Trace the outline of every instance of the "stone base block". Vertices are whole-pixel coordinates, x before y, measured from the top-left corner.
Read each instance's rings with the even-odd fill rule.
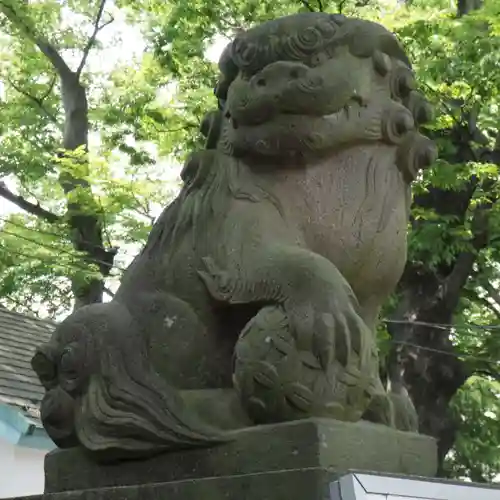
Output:
[[[276,471],[272,473],[265,473],[187,480],[136,486],[97,488],[81,491],[71,491],[44,495],[33,500],[208,500],[330,500],[329,494],[331,481],[337,477],[330,472],[319,469],[293,471]]]
[[[369,473],[352,473],[344,475],[338,475],[320,468],[293,470],[178,481],[169,483],[93,489],[47,494],[20,500],[189,500],[197,499],[210,500],[471,500],[499,500],[500,489],[492,485],[481,485],[430,479]]]
[[[177,497],[175,491],[196,488],[193,479],[203,480],[205,491],[225,489],[232,485],[236,488],[247,488],[251,481],[252,488],[273,488],[273,496],[266,497],[264,492],[255,498],[290,499],[290,491],[298,491],[291,484],[309,481],[311,489],[313,483],[317,485],[318,494],[332,477],[352,470],[360,470],[434,477],[437,467],[437,451],[435,441],[430,437],[393,430],[383,426],[362,422],[353,424],[326,419],[309,419],[281,424],[253,427],[235,432],[235,441],[217,447],[168,453],[149,459],[102,465],[95,463],[80,450],[57,450],[48,454],[45,461],[46,493],[54,493],[102,488],[144,485],[144,498],[154,494],[156,483],[163,483],[164,499],[197,498],[199,496]],[[116,498],[111,488],[105,497],[109,500]],[[214,498],[247,498],[235,493],[233,497],[219,496]],[[298,497],[302,499],[324,498],[308,495]],[[213,498],[203,493],[199,498]],[[278,496],[282,489],[285,496]]]

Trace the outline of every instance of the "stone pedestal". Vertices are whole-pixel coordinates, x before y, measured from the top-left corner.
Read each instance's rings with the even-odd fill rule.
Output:
[[[434,440],[425,436],[395,431],[382,426],[366,423],[352,424],[323,419],[312,419],[275,425],[257,427],[236,431],[234,441],[218,447],[165,454],[149,459],[102,465],[97,464],[79,450],[57,450],[46,456],[46,493],[30,500],[320,500],[456,500],[500,500],[500,490],[476,485],[445,482],[432,479],[436,471],[436,446]],[[369,471],[373,472],[352,472],[352,469]]]
[[[79,450],[56,450],[46,456],[46,500],[75,497],[98,500],[163,498],[169,500],[202,499],[311,500],[328,498],[330,485],[336,478],[352,469],[433,477],[436,471],[436,446],[433,439],[425,436],[395,431],[386,427],[363,422],[354,424],[324,419],[312,419],[281,424],[256,427],[235,431],[235,441],[217,447],[164,454],[150,459],[98,465]]]

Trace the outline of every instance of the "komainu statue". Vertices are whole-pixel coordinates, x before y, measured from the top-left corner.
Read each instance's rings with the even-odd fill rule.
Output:
[[[410,184],[417,174],[436,159],[433,143],[418,132],[418,125],[430,119],[429,105],[417,89],[408,59],[395,37],[379,24],[325,13],[304,13],[267,22],[237,36],[222,54],[217,89],[218,109],[207,116],[201,127],[207,138],[206,149],[191,156],[182,170],[183,190],[156,221],[145,247],[129,267],[112,302],[79,308],[58,326],[50,342],[39,347],[32,364],[47,391],[42,407],[42,419],[50,436],[59,447],[81,446],[96,456],[123,458],[197,446],[213,446],[231,439],[236,428],[315,417],[354,422],[365,420],[407,431],[417,430],[416,411],[406,395],[388,393],[380,380],[375,330],[380,307],[395,288],[405,266],[407,227],[411,199]],[[229,397],[237,409],[232,423],[217,420],[222,398]]]

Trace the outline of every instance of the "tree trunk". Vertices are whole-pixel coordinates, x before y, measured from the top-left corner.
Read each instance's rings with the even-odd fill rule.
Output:
[[[483,5],[483,0],[457,0],[457,17],[462,17],[466,15],[475,10],[480,9]]]
[[[103,240],[101,218],[88,182],[80,172],[88,172],[88,134],[89,130],[87,97],[85,89],[80,80],[82,70],[95,41],[97,33],[112,20],[100,26],[106,0],[100,0],[94,24],[94,30],[83,52],[83,56],[77,70],[73,72],[54,46],[38,34],[37,28],[29,17],[29,3],[18,3],[11,0],[1,0],[0,11],[29,39],[36,45],[52,65],[59,78],[61,89],[61,95],[65,116],[63,131],[63,151],[59,156],[69,161],[74,161],[72,154],[80,148],[84,154],[78,156],[79,168],[76,175],[64,168],[60,176],[60,182],[68,200],[66,218],[71,230],[71,237],[75,250],[84,253],[87,262],[97,265],[101,276],[89,278],[85,271],[72,277],[72,287],[75,298],[75,309],[87,304],[103,302],[104,278],[108,276],[113,266],[116,249],[106,250]],[[6,187],[0,185],[0,195],[12,200],[19,206],[33,214],[42,217],[46,220],[59,220],[60,218],[40,209],[34,210],[36,206],[9,192]]]
[[[75,309],[89,304],[102,302],[104,289],[104,278],[110,274],[116,250],[106,250],[104,246],[102,228],[98,208],[93,200],[90,185],[85,179],[77,178],[65,171],[60,177],[60,182],[68,198],[67,219],[72,231],[72,241],[75,249],[86,254],[86,260],[90,263],[96,264],[103,278],[95,278],[89,279],[84,275],[78,274],[73,277],[72,287],[75,298]],[[65,152],[71,152],[83,147],[85,154],[79,165],[83,171],[88,171],[88,161],[87,157],[89,124],[88,119],[88,103],[85,89],[80,82],[79,74],[71,71],[65,71],[60,73],[62,99],[65,113],[65,120],[63,144]],[[81,193],[85,194],[83,201],[78,199]],[[72,194],[76,194],[76,200],[72,200]]]
[[[391,386],[405,385],[418,411],[420,432],[433,436],[438,440],[438,454],[441,476],[444,472],[442,468],[444,458],[453,445],[456,437],[457,425],[449,409],[452,398],[467,379],[469,374],[464,363],[456,357],[447,329],[429,326],[424,323],[432,323],[451,324],[453,319],[453,311],[458,303],[463,285],[468,275],[466,267],[470,265],[471,269],[473,260],[464,258],[463,264],[457,261],[455,268],[458,275],[446,285],[431,274],[408,265],[401,283],[401,298],[398,307],[390,319],[395,323],[388,323],[388,330],[394,343],[388,361],[388,372]],[[448,289],[443,294],[443,287]]]
[[[418,412],[420,431],[437,438],[440,468],[439,475],[445,475],[442,461],[455,442],[458,425],[450,410],[450,402],[471,374],[466,364],[458,357],[451,341],[449,329],[432,325],[453,323],[454,314],[467,281],[472,274],[477,254],[488,245],[488,212],[495,200],[476,209],[472,223],[473,237],[471,251],[458,254],[451,264],[442,264],[432,271],[424,265],[417,266],[409,261],[398,288],[400,299],[397,307],[390,319],[388,330],[393,342],[385,369],[392,387],[406,386]],[[465,163],[471,161],[481,161],[500,164],[500,139],[492,152],[483,148],[482,153],[473,150],[472,144],[487,144],[485,137],[476,126],[479,109],[473,109],[469,114],[462,113],[461,122],[448,131],[450,139],[455,147],[455,154],[444,159],[452,163]],[[478,179],[471,177],[468,186],[461,191],[455,191],[432,188],[429,192],[414,199],[414,206],[433,210],[439,215],[454,215],[457,219],[457,225],[463,224],[473,195],[477,188],[488,191],[488,185],[479,183]],[[482,6],[482,0],[457,0],[457,16],[461,17]],[[418,227],[419,222],[413,221],[413,228]]]
[[[470,250],[457,254],[451,265],[443,263],[431,271],[427,266],[408,263],[399,285],[399,303],[391,317],[388,330],[393,342],[386,369],[392,387],[406,386],[419,414],[420,431],[438,439],[440,474],[444,474],[443,461],[456,439],[457,424],[450,412],[450,403],[455,394],[471,375],[465,363],[458,358],[452,344],[449,328],[436,326],[440,324],[453,324],[454,314],[466,284],[472,274],[477,254],[489,244],[488,212],[496,200],[491,196],[492,200],[477,207],[474,213],[471,225],[473,233]],[[437,214],[456,216],[458,226],[463,224],[474,191],[479,188],[487,192],[489,186],[487,182],[480,183],[472,177],[468,186],[461,191],[430,189],[428,193],[414,198],[414,205],[423,208],[432,208]],[[451,163],[464,163],[471,160],[474,155],[469,144],[455,144],[459,157],[447,158]],[[494,151],[483,155],[484,161],[500,164],[500,151]],[[420,224],[429,224],[433,222],[413,222],[414,229]],[[466,137],[463,133],[454,137]]]

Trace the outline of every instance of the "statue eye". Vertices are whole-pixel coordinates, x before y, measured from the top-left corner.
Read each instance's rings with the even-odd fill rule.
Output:
[[[59,365],[61,374],[63,374],[65,378],[73,379],[77,377],[77,362],[74,348],[70,346],[66,346],[61,355]]]

